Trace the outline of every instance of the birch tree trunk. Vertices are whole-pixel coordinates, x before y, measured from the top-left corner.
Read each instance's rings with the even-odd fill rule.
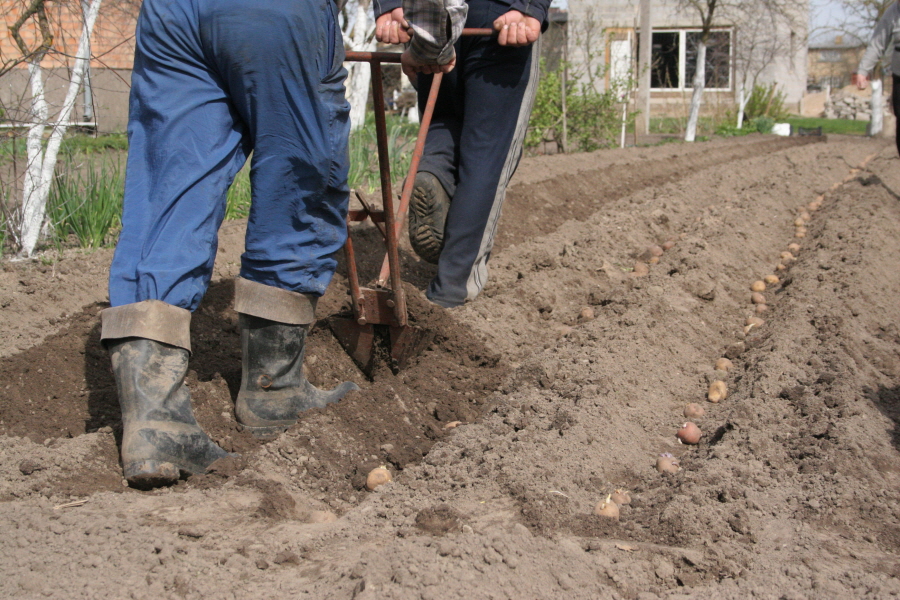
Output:
[[[32,124],[28,132],[26,145],[28,161],[22,196],[22,218],[19,237],[21,248],[19,257],[32,257],[46,213],[46,206],[57,161],[58,152],[84,79],[84,75],[90,58],[90,39],[102,0],[92,0],[84,15],[84,22],[67,93],[60,111],[54,123],[48,123],[49,112],[45,97],[44,76],[38,60],[29,62],[29,77],[32,95],[30,115]],[[44,131],[47,126],[52,128],[45,150],[41,147]]]
[[[693,91],[691,99],[690,110],[684,140],[688,142],[693,142],[696,136],[696,132],[705,84],[705,72],[706,44],[702,39],[698,42],[697,51],[697,59],[696,70],[693,82]]]
[[[351,62],[348,67],[347,90],[347,98],[351,108],[350,115],[352,132],[364,126],[371,76],[371,67],[365,62]],[[367,52],[374,51],[376,47],[374,36],[375,22],[368,16],[372,0],[358,0],[356,8],[356,16],[352,29],[347,37],[350,50]]]

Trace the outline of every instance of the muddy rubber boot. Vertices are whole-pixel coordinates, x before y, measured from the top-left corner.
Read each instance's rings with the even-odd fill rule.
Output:
[[[142,338],[125,338],[108,344],[123,418],[122,461],[125,478],[132,486],[144,489],[174,484],[183,476],[205,473],[211,462],[230,455],[213,442],[199,426],[193,415],[190,395],[184,381],[188,366],[189,353],[185,349]]]
[[[242,380],[236,403],[235,411],[238,422],[256,437],[271,437],[283,432],[297,421],[301,412],[314,408],[319,408],[338,401],[351,391],[361,389],[353,382],[344,382],[331,391],[319,390],[306,379],[302,368],[309,325],[286,324],[242,313],[240,319],[242,350]]]
[[[409,234],[411,245],[416,254],[429,263],[437,264],[443,247],[445,226],[450,204],[450,199],[439,180],[433,174],[423,171],[417,173],[409,207]]]

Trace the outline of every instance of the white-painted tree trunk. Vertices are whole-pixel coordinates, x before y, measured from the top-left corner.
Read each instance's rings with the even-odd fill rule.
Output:
[[[739,131],[742,127],[744,120],[744,111],[746,107],[747,101],[745,97],[745,87],[743,83],[742,83],[739,90],[738,109],[737,122],[736,126]]]
[[[869,127],[868,135],[875,136],[881,133],[883,128],[883,124],[884,106],[882,90],[883,87],[881,78],[873,78],[871,82],[871,89],[872,93],[871,104],[871,117]]]
[[[360,62],[352,62],[348,64],[347,97],[351,107],[350,115],[351,125],[351,131],[355,131],[364,125],[371,78],[371,68],[368,63]],[[356,16],[352,27],[347,38],[350,51],[374,52],[376,46],[374,35],[375,23],[368,15],[372,0],[358,0],[356,8]]]
[[[406,116],[407,121],[411,123],[418,124],[420,121],[418,102],[415,105],[407,109]],[[400,87],[401,91],[414,90],[411,82],[404,72],[401,71],[400,76]]]
[[[45,97],[44,76],[38,61],[29,62],[29,76],[32,96],[30,114],[32,124],[28,132],[26,144],[28,164],[23,187],[21,222],[19,229],[20,249],[19,257],[31,257],[35,249],[46,213],[46,206],[60,146],[82,85],[89,58],[90,38],[102,0],[92,0],[84,15],[84,22],[67,93],[60,111],[54,123],[49,123],[49,112]],[[51,132],[45,150],[42,146],[43,134],[46,126],[51,126]]]
[[[705,67],[706,45],[702,40],[698,42],[697,53],[697,62],[695,75],[693,81],[693,91],[691,99],[690,110],[684,139],[688,142],[693,142],[696,136],[696,132],[705,84]]]

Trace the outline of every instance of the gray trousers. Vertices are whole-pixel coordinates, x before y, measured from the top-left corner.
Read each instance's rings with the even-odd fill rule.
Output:
[[[452,199],[447,219],[443,248],[438,265],[438,273],[425,292],[431,301],[446,307],[457,306],[475,298],[487,282],[489,260],[507,186],[518,164],[536,91],[539,71],[539,42],[524,48],[501,47],[492,37],[465,37],[456,43],[457,67],[444,77],[419,170],[431,173],[436,176]],[[509,10],[509,6],[495,0],[470,0],[466,27],[491,28],[494,20]],[[419,76],[419,106],[424,108],[431,83],[431,76]]]

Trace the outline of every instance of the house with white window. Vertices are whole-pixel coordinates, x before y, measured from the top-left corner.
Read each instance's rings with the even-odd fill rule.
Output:
[[[736,105],[742,85],[749,92],[754,84],[776,84],[785,97],[786,108],[798,110],[807,86],[807,46],[808,0],[787,2],[756,0],[718,0],[707,43],[704,112]],[[583,81],[588,80],[601,90],[611,85],[637,80],[640,25],[640,0],[568,0],[568,50],[573,69]],[[701,35],[701,15],[689,2],[676,0],[651,0],[652,52],[651,79],[651,115],[681,115],[687,113],[697,64],[697,45]],[[777,3],[779,8],[766,8]],[[705,6],[707,0],[698,0]]]

